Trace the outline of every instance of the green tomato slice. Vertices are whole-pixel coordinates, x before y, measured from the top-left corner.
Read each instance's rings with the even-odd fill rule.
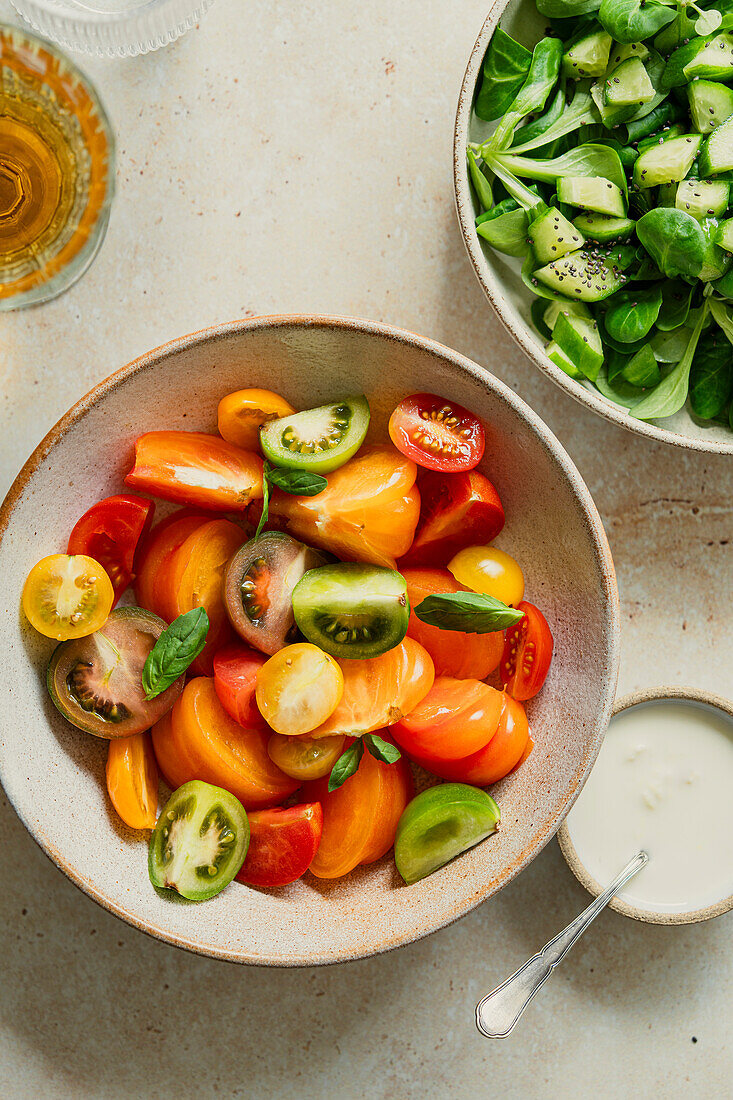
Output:
[[[499,807],[486,792],[476,787],[460,783],[443,783],[428,789],[417,795],[407,806],[398,823],[394,849],[397,870],[408,885],[427,876],[495,832],[500,820]]]
[[[262,449],[266,457],[276,466],[325,474],[343,465],[356,453],[364,440],[369,426],[370,412],[366,397],[358,396],[268,422],[261,428],[260,437]]]
[[[303,635],[333,657],[357,659],[373,658],[397,646],[406,635],[409,619],[409,605],[406,582],[398,572],[382,567],[359,563],[339,563],[308,570],[293,589],[292,604],[296,623]]]
[[[190,781],[175,791],[162,811],[150,838],[148,864],[150,880],[157,888],[172,889],[191,901],[206,900],[216,895],[230,883],[243,864],[249,844],[250,830],[245,810],[237,798],[226,790],[201,781]]]

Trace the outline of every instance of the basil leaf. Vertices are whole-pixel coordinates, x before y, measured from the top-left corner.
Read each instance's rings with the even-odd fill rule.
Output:
[[[496,28],[485,55],[482,72],[482,80],[475,100],[474,109],[478,117],[486,121],[492,121],[499,118],[505,113],[523,84],[529,71],[532,58],[532,53],[501,29]]]
[[[350,777],[357,772],[364,750],[364,746],[361,737],[348,749],[341,755],[334,765],[330,774],[327,791],[332,792],[339,788]]]
[[[641,41],[656,34],[677,17],[677,7],[668,7],[654,0],[602,0],[598,17],[600,23],[617,43],[629,43]]]
[[[313,496],[323,491],[328,485],[327,479],[321,475],[309,471],[284,469],[270,466],[266,462],[265,467],[265,478],[272,485],[292,495]]]
[[[267,463],[265,463],[263,470],[263,498],[262,513],[255,532],[255,538],[259,537],[260,534],[269,517],[269,481]]]
[[[513,625],[523,617],[524,613],[508,606],[502,602],[488,595],[470,592],[459,592],[428,596],[414,609],[416,616],[422,621],[445,630],[453,630],[469,633],[489,633],[503,630]]]
[[[705,235],[699,223],[689,214],[680,210],[658,207],[645,214],[638,220],[636,228],[638,239],[662,272],[670,278],[680,275],[698,277],[702,269],[706,247]]]
[[[204,648],[209,627],[209,620],[205,609],[199,606],[180,616],[161,634],[147,658],[142,673],[142,684],[147,701],[157,697],[177,680],[187,669]]]
[[[526,79],[500,121],[490,141],[491,146],[496,149],[501,149],[511,144],[516,126],[527,114],[540,112],[544,109],[547,98],[555,86],[560,71],[563,49],[563,45],[559,39],[545,37],[535,46]]]
[[[376,734],[370,733],[363,736],[363,740],[372,756],[381,761],[390,764],[394,763],[401,758],[401,752],[396,746],[384,740]]]

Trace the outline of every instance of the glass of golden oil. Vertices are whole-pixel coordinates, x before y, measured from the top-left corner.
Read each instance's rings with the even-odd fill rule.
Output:
[[[79,70],[50,44],[18,28],[0,24],[0,311],[16,309],[46,301],[63,292],[83,274],[95,257],[106,232],[114,189],[114,139],[111,127],[95,90]]]

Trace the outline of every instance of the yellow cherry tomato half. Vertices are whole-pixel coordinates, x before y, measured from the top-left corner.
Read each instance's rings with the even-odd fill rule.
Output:
[[[271,736],[267,748],[268,754],[273,762],[289,777],[303,781],[318,779],[330,774],[333,766],[341,754],[345,739],[340,735],[316,739],[308,736],[290,737],[275,733]]]
[[[256,697],[257,705],[266,722],[278,733],[285,736],[301,736],[320,726],[334,711],[343,693],[343,674],[336,660],[311,643],[296,643],[282,649],[267,661],[257,672]]]
[[[264,389],[243,389],[225,396],[220,402],[218,408],[218,433],[227,441],[247,450],[259,450],[259,432],[262,425],[271,420],[288,416],[296,411],[286,400],[275,393]]]
[[[104,625],[114,604],[114,589],[108,574],[98,562],[85,555],[54,554],[41,559],[30,572],[25,582],[22,595],[22,607],[31,625],[43,635],[61,641],[83,637],[91,634]]]
[[[458,582],[473,591],[489,595],[513,607],[523,600],[524,592],[524,578],[521,568],[513,558],[503,551],[491,546],[472,546],[459,551],[449,563],[448,569]]]

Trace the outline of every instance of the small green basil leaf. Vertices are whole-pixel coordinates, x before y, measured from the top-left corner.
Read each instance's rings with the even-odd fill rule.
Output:
[[[496,28],[484,57],[482,81],[475,100],[474,109],[478,117],[486,121],[494,121],[504,115],[522,86],[529,71],[532,58],[532,53],[500,28]]]
[[[646,389],[656,386],[661,381],[661,372],[651,347],[648,343],[644,348],[637,352],[624,367],[622,373],[624,380],[635,386]]]
[[[272,485],[291,495],[310,496],[317,495],[327,488],[328,483],[326,478],[321,475],[305,470],[293,470],[270,466],[265,464],[265,478]]]
[[[643,215],[639,220],[636,227],[638,239],[663,273],[672,278],[679,275],[699,276],[705,259],[707,242],[700,224],[686,212],[668,208],[656,208]]]
[[[328,784],[328,791],[332,792],[339,788],[349,778],[357,772],[364,750],[363,740],[360,738],[338,758],[331,771]]]
[[[363,740],[370,754],[378,760],[390,764],[394,763],[401,758],[401,752],[396,746],[384,740],[376,734],[369,733],[363,736]]]
[[[692,285],[679,279],[666,280],[662,286],[662,304],[656,324],[661,331],[669,331],[677,328],[685,323],[689,313],[692,294],[694,289]]]
[[[615,377],[613,381],[609,381],[605,365],[600,371],[595,383],[602,395],[619,405],[628,409],[637,403],[644,394],[643,390],[626,382],[620,374]]]
[[[641,41],[654,35],[676,18],[677,12],[676,7],[667,7],[653,0],[602,0],[598,17],[601,24],[616,42],[627,44]]]
[[[527,240],[529,223],[527,213],[524,209],[520,208],[506,212],[495,218],[480,221],[476,227],[478,235],[485,239],[495,250],[514,257],[524,256],[527,252],[528,246]],[[504,200],[508,202],[514,200]]]
[[[453,630],[469,633],[488,633],[504,630],[519,621],[525,614],[488,595],[469,592],[430,595],[414,608],[415,615],[422,621],[445,630]]]
[[[209,620],[206,612],[201,606],[191,610],[180,616],[161,634],[147,658],[142,673],[142,684],[146,699],[150,700],[158,696],[176,681],[187,669],[204,648],[209,627]]]

